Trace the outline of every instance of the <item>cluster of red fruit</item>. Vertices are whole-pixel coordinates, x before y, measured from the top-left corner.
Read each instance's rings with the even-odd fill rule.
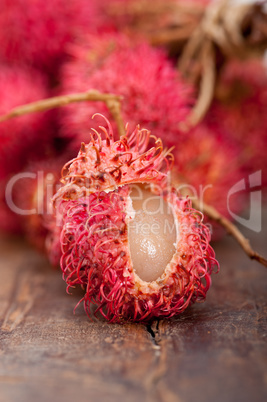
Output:
[[[175,147],[172,152],[175,157],[173,172],[182,190],[198,196],[227,216],[227,194],[230,188],[245,175],[261,170],[266,181],[264,162],[267,137],[267,117],[264,109],[267,102],[267,76],[262,61],[230,62],[222,72],[215,99],[204,121],[185,133],[182,126],[195,101],[194,89],[184,82],[166,49],[151,46],[141,35],[137,38],[124,33],[125,22],[114,22],[105,11],[107,1],[85,0],[25,0],[4,0],[0,17],[0,115],[6,113],[13,107],[56,95],[83,92],[93,89],[103,92],[122,95],[122,117],[136,135],[134,140],[128,135],[119,141],[115,123],[106,106],[99,102],[78,103],[50,112],[29,114],[0,124],[0,226],[3,231],[24,234],[38,247],[49,251],[50,260],[56,265],[60,262],[68,286],[81,285],[86,289],[85,301],[87,312],[91,303],[97,303],[100,312],[110,320],[118,321],[122,319],[143,320],[156,316],[170,316],[181,311],[191,302],[205,298],[210,282],[210,275],[216,265],[209,243],[210,236],[199,215],[176,193],[163,183],[169,169],[162,171],[161,165],[156,163],[157,152],[168,161],[162,147]],[[165,270],[157,280],[144,281],[126,264],[135,258],[127,252],[127,238],[121,227],[129,224],[129,194],[133,183],[150,185],[145,190],[158,197],[162,196],[165,203],[172,206],[172,217],[176,223],[175,247],[180,249],[174,252]],[[98,116],[92,121],[93,113],[105,114],[111,122],[115,138],[108,132],[102,143],[101,134],[90,136],[90,128],[96,129],[103,120]],[[107,155],[115,183],[102,184],[107,182],[102,164]],[[60,213],[57,220],[51,209],[50,199],[59,187],[56,204]],[[105,239],[100,233],[110,231],[110,225],[121,233],[121,239],[111,240],[110,232]],[[160,140],[156,141],[134,130],[137,124],[147,129]],[[80,148],[79,157],[67,165],[62,187],[58,184],[62,167],[70,159],[75,158]],[[93,173],[99,173],[97,185],[85,181]],[[241,210],[244,206],[240,197],[232,209]],[[90,236],[89,220],[99,233]],[[185,222],[190,225],[190,231],[184,234],[181,225]],[[128,3],[134,0],[112,0],[107,3]],[[136,137],[144,144],[138,145]],[[86,196],[91,199],[87,206]],[[105,207],[99,206],[100,199]]]

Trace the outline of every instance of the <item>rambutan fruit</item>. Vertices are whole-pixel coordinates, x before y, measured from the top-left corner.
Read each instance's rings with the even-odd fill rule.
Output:
[[[128,129],[126,135],[115,142],[111,126],[108,122],[109,131],[100,126],[104,139],[96,130],[87,146],[83,143],[77,157],[65,165],[65,173],[62,178],[63,185],[55,195],[54,200],[58,213],[62,220],[61,245],[62,249],[61,266],[68,290],[78,285],[85,289],[85,294],[82,300],[88,315],[92,305],[96,305],[95,315],[98,311],[111,322],[136,321],[146,322],[155,317],[170,317],[182,312],[191,303],[204,300],[211,283],[211,274],[218,266],[213,250],[209,244],[210,236],[209,229],[202,223],[203,215],[192,208],[190,199],[182,197],[168,185],[168,175],[172,162],[172,156],[169,151],[163,150],[161,139],[154,139],[154,146],[148,149],[148,145],[152,139],[148,131],[137,128],[131,135]]]
[[[73,60],[64,65],[61,78],[62,84],[62,92],[66,94],[96,89],[102,92],[119,94],[123,96],[122,109],[122,118],[129,123],[131,127],[135,127],[137,122],[151,130],[157,136],[162,137],[166,131],[174,142],[182,135],[178,125],[187,117],[192,101],[192,91],[183,81],[163,50],[153,48],[144,42],[133,43],[125,36],[121,34],[106,34],[99,37],[90,37],[82,43],[72,47]],[[82,141],[86,138],[91,127],[89,116],[97,112],[103,113],[111,117],[105,104],[91,102],[80,104],[72,104],[62,110],[62,136],[75,138],[73,146],[77,152]],[[101,120],[96,119],[94,125],[96,129]]]
[[[82,32],[91,29],[94,19],[94,2],[86,0],[19,0],[1,0],[0,27],[0,58],[8,62],[21,63],[40,68],[55,75],[55,71],[65,55],[66,45]]]
[[[239,148],[238,162],[242,168],[245,175],[251,174],[262,169],[262,183],[266,188],[267,182],[266,154],[265,150],[267,142],[267,117],[266,113],[267,99],[267,71],[261,60],[250,60],[245,62],[233,61],[226,66],[222,73],[217,90],[215,99],[207,117],[208,123],[212,129],[216,124],[220,124],[220,129],[226,139],[229,140]]]
[[[0,123],[0,180],[7,180],[11,174],[20,171],[32,159],[36,159],[48,152],[49,152],[52,141],[49,113],[32,113],[9,120]],[[3,115],[11,110],[12,108],[42,99],[48,97],[48,91],[43,76],[36,72],[31,70],[0,65],[0,88],[1,92],[0,105],[0,115]]]

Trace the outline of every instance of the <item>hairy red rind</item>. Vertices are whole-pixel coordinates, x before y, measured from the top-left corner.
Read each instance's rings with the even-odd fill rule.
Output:
[[[110,193],[98,192],[77,200],[71,200],[64,203],[63,212],[64,225],[61,238],[62,250],[61,266],[63,271],[63,276],[69,288],[78,284],[84,286],[86,290],[83,300],[87,313],[90,314],[90,303],[96,304],[99,312],[111,322],[117,322],[125,320],[136,321],[147,321],[154,317],[170,317],[183,311],[189,304],[204,300],[211,283],[210,275],[217,266],[214,253],[209,244],[210,236],[208,230],[202,222],[202,216],[191,207],[191,201],[187,199],[181,199],[174,190],[170,192],[166,191],[165,197],[174,207],[181,229],[176,252],[170,264],[169,270],[155,281],[149,283],[137,278],[130,261],[128,238],[126,209],[126,201],[130,187],[126,185]]]
[[[106,138],[102,139],[100,134],[95,131],[95,136],[91,135],[91,141],[86,146],[83,142],[77,157],[66,164],[63,169],[62,182],[64,185],[59,191],[56,198],[71,199],[75,199],[86,195],[96,191],[115,188],[120,185],[140,182],[156,182],[162,186],[166,185],[167,179],[167,173],[172,165],[173,161],[173,157],[170,151],[163,149],[162,141],[150,135],[148,130],[136,128],[132,134],[128,129],[126,135],[121,137],[115,142],[111,126],[109,124],[109,133],[104,127],[100,127]],[[150,140],[154,140],[154,146],[147,150]]]

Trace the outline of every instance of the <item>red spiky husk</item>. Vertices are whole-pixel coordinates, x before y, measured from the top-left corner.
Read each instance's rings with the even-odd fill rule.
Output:
[[[106,120],[109,132],[105,127],[100,127],[105,139],[101,139],[101,134],[95,131],[95,138],[91,133],[91,141],[86,146],[83,142],[77,157],[66,164],[63,170],[63,174],[62,181],[64,185],[59,191],[57,196],[66,199],[81,197],[96,191],[115,188],[120,185],[128,184],[138,182],[157,182],[162,186],[166,185],[167,177],[168,172],[173,163],[173,156],[168,150],[164,150],[161,139],[151,136],[149,131],[138,127],[131,134],[128,127],[126,135],[119,138],[119,140],[115,141],[112,128],[109,122]],[[149,149],[147,147],[151,140],[154,140],[154,146]]]
[[[97,192],[89,196],[67,202],[64,206],[63,218],[64,224],[61,238],[63,254],[61,260],[63,276],[69,288],[78,284],[83,286],[86,290],[83,300],[87,313],[90,314],[90,304],[96,304],[99,312],[111,322],[120,322],[125,320],[146,322],[155,317],[170,317],[183,311],[189,304],[204,300],[211,283],[210,276],[217,264],[214,253],[209,244],[210,237],[208,229],[202,223],[202,216],[191,207],[191,202],[187,199],[181,199],[174,191],[166,193],[164,198],[173,205],[180,227],[180,239],[176,245],[177,251],[161,277],[150,283],[140,280],[135,273],[131,264],[129,252],[126,209],[129,186],[127,185],[109,193]]]

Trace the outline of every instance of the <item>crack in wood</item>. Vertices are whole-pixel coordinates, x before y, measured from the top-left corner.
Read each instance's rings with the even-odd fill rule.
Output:
[[[148,324],[146,328],[148,332],[151,336],[151,340],[153,344],[153,346],[156,350],[160,350],[161,349],[160,342],[161,340],[159,328],[159,324],[160,320],[156,320],[151,323],[153,324]]]
[[[167,372],[168,367],[167,362],[167,350],[168,340],[165,334],[166,321],[158,319],[147,325],[146,330],[151,335],[152,346],[155,351],[155,359],[151,373],[148,375],[146,384],[148,392],[148,401],[171,402],[179,402],[180,398],[170,390],[168,388],[165,384],[164,378]]]

